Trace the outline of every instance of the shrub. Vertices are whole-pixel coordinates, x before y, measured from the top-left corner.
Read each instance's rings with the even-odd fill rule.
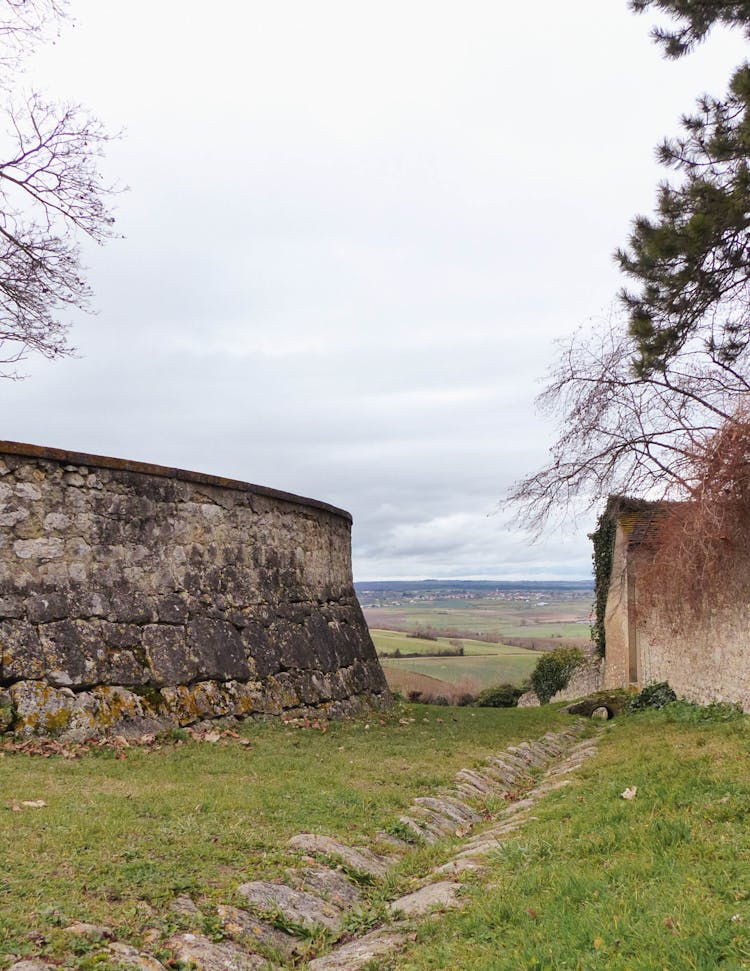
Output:
[[[542,655],[530,677],[531,684],[542,705],[548,703],[554,694],[566,687],[573,672],[585,662],[586,658],[583,652],[579,648],[571,647],[560,647],[551,652]]]
[[[626,711],[636,711],[651,708],[661,708],[677,700],[676,694],[667,682],[659,682],[648,685],[642,689],[642,691],[630,699],[626,706]]]
[[[476,695],[466,692],[465,692],[458,695],[456,699],[455,704],[463,707],[472,705],[475,703]]]
[[[475,704],[479,707],[512,707],[516,706],[519,698],[523,693],[523,689],[508,683],[504,683],[483,690],[478,696]]]

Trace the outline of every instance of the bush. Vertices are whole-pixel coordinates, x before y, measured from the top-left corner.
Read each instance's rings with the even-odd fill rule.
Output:
[[[455,702],[456,705],[461,707],[470,706],[474,704],[476,699],[476,695],[466,692],[459,694]]]
[[[642,691],[630,699],[626,706],[626,711],[636,711],[651,708],[662,708],[671,703],[677,700],[676,694],[667,682],[659,682],[648,685],[642,689]]]
[[[586,656],[579,648],[571,647],[560,647],[551,652],[542,655],[530,677],[532,687],[538,697],[541,704],[547,704],[556,692],[564,689],[568,684],[572,673],[585,662]]]
[[[516,706],[519,698],[523,693],[523,689],[508,683],[504,683],[483,690],[478,696],[475,703],[479,707],[502,707],[504,708]]]

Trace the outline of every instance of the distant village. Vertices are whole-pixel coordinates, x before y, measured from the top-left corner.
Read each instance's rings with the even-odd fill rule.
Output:
[[[363,582],[355,584],[362,607],[397,607],[409,603],[432,603],[440,601],[469,601],[486,600],[527,603],[537,607],[542,607],[557,603],[565,603],[580,598],[582,592],[592,591],[592,585],[588,582],[557,584],[547,586],[540,584],[531,590],[528,582],[514,586],[507,582],[495,585],[484,581],[473,584],[466,580],[459,585],[438,586],[435,581],[425,581],[410,586],[404,583],[387,584],[382,581],[370,584]]]

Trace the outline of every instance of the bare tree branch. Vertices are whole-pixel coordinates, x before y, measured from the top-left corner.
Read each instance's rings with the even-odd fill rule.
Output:
[[[729,364],[713,351],[703,333],[682,348],[661,370],[643,378],[634,372],[635,341],[622,317],[613,317],[589,330],[581,330],[562,347],[559,359],[549,375],[548,385],[537,401],[541,410],[558,418],[558,436],[546,467],[516,483],[506,501],[516,509],[517,519],[537,533],[548,520],[563,519],[574,502],[592,507],[609,494],[634,495],[647,498],[683,497],[692,493],[696,451],[736,420],[739,402],[747,399],[750,352],[747,348]]]
[[[69,324],[64,315],[70,310],[89,311],[91,293],[81,264],[80,240],[87,237],[100,243],[113,235],[113,220],[108,205],[114,189],[105,183],[96,165],[110,137],[99,122],[78,105],[57,105],[33,91],[23,96],[19,89],[23,56],[50,34],[67,14],[67,0],[0,0],[0,107],[0,365],[16,364],[31,352],[54,358],[74,353],[67,336]]]

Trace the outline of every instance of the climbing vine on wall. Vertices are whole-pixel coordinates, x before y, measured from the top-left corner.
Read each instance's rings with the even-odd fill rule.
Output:
[[[605,655],[605,612],[610,583],[617,523],[613,503],[610,501],[597,520],[597,528],[590,535],[593,545],[592,558],[593,562],[595,586],[594,618],[591,626],[592,638],[601,657]]]

